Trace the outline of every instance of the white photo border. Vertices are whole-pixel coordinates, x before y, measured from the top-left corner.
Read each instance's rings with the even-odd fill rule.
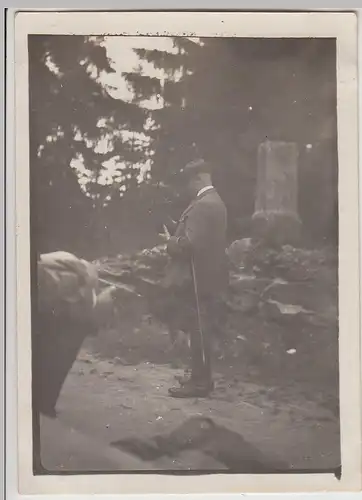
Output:
[[[361,487],[361,434],[359,276],[358,156],[357,43],[357,16],[353,13],[332,12],[289,13],[147,12],[52,12],[19,12],[14,16],[15,38],[16,203],[17,327],[18,423],[18,463],[19,489],[21,494],[40,494],[199,493],[257,493],[339,491],[359,491]],[[177,476],[150,474],[140,476],[126,474],[108,475],[34,476],[32,470],[31,353],[29,193],[29,151],[28,64],[27,35],[36,33],[59,34],[155,36],[237,37],[320,37],[337,38],[337,90],[339,194],[339,348],[342,476],[339,481],[333,474],[257,475],[222,474],[203,476]]]

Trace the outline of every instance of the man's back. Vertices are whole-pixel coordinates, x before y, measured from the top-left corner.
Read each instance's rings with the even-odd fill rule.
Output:
[[[191,210],[190,219],[195,218],[195,226],[199,226],[201,245],[195,249],[194,257],[195,271],[198,282],[200,293],[214,294],[219,292],[226,285],[227,272],[225,251],[226,247],[227,217],[227,213],[225,205],[215,189],[208,192],[200,199],[196,201],[193,214]]]
[[[219,293],[225,286],[227,282],[227,268],[225,251],[226,247],[227,213],[225,205],[215,189],[211,189],[195,199],[185,211],[176,230],[175,237],[187,237],[191,244],[191,254],[193,259],[199,292],[203,294],[212,294]]]

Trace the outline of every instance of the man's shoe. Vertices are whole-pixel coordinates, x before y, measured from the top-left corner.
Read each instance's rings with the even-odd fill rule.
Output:
[[[186,374],[183,376],[175,376],[175,380],[177,380],[181,386],[185,386],[191,384],[198,385],[192,378],[191,374]],[[209,386],[209,390],[212,391],[214,390],[214,383],[215,382],[211,381],[207,384],[204,384]],[[202,386],[204,385],[203,383]]]
[[[189,374],[185,373],[182,377],[182,375],[177,375],[174,377],[177,382],[179,382],[180,385],[183,386],[189,383],[190,383],[191,379],[191,374]]]
[[[205,397],[209,396],[209,395],[212,390],[211,384],[205,385],[197,385],[191,382],[179,387],[173,387],[169,389],[169,396],[176,398],[192,398]]]
[[[213,391],[215,387],[213,380],[208,383],[204,384],[196,384],[198,383],[194,381],[191,376],[187,376],[181,377],[181,376],[177,378],[176,379],[182,387],[189,385],[197,385],[195,386],[201,385],[202,387],[207,386],[211,392],[212,391]]]

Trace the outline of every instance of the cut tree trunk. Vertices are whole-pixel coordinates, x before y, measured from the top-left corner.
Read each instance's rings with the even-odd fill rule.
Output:
[[[258,170],[255,209],[252,220],[254,236],[272,245],[297,244],[300,235],[301,223],[298,213],[298,149],[295,143],[265,141],[258,148]]]

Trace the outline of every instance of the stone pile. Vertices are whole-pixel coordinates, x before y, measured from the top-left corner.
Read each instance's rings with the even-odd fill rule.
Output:
[[[278,250],[260,247],[251,239],[233,244],[228,250],[230,265],[230,285],[222,305],[225,309],[220,330],[221,336],[216,346],[217,357],[224,368],[232,367],[270,382],[274,377],[286,384],[288,380],[299,380],[311,383],[329,384],[333,393],[338,372],[338,306],[337,257],[333,249],[306,250],[285,246]],[[95,263],[106,288],[110,283],[115,285],[114,303],[117,311],[116,324],[111,327],[106,350],[104,338],[95,350],[109,353],[120,352],[123,358],[130,348],[136,359],[150,359],[160,364],[175,359],[185,360],[189,350],[174,341],[175,336],[183,339],[181,318],[175,318],[174,312],[180,309],[169,292],[162,288],[161,281],[167,260],[165,248],[161,246],[132,255],[122,255],[112,258],[105,258]]]
[[[230,263],[230,287],[223,301],[229,315],[240,313],[247,315],[259,315],[266,320],[283,322],[289,325],[295,320],[313,324],[335,322],[337,317],[337,258],[333,250],[326,249],[310,250],[298,249],[287,245],[279,249],[264,248],[250,239],[233,242],[227,251]],[[166,305],[170,298],[160,284],[168,257],[163,245],[131,255],[120,255],[114,258],[105,258],[95,262],[101,280],[107,285],[114,284],[117,290],[116,299],[126,296],[134,297],[148,304],[150,314],[154,314],[158,320],[167,322]]]

